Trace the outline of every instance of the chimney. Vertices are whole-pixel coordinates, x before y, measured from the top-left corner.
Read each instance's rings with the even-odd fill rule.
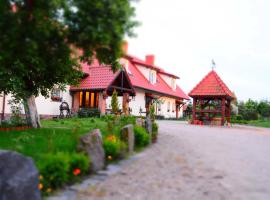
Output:
[[[122,46],[122,50],[124,55],[128,54],[128,42],[127,41],[123,41]]]
[[[145,60],[146,63],[150,65],[154,65],[155,57],[154,55],[146,55]]]

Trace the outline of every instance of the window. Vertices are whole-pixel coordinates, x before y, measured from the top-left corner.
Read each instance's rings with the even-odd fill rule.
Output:
[[[174,91],[176,88],[176,81],[173,77],[171,81],[171,86]]]
[[[150,70],[149,76],[149,80],[151,84],[155,84],[156,82],[156,71],[154,70]]]
[[[168,102],[167,105],[167,112],[170,112],[170,102]]]
[[[52,101],[58,101],[58,102],[62,101],[62,94],[61,90],[57,87],[54,87],[51,92],[51,97]]]
[[[79,102],[80,102],[79,106],[82,108],[97,108],[98,106],[98,97],[99,93],[95,92],[80,92],[79,99],[80,97]]]

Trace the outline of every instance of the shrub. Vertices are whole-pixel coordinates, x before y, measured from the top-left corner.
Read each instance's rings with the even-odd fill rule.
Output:
[[[155,122],[154,121],[152,128],[153,133],[154,132],[158,132],[158,128],[159,128],[157,123]]]
[[[54,154],[48,154],[44,156],[42,160],[37,165],[39,169],[40,175],[40,188],[43,194],[47,194],[51,192],[51,191],[60,187],[67,183],[78,179],[77,177],[88,173],[90,165],[90,162],[88,156],[82,154],[74,153],[70,154],[66,153],[58,153]]]
[[[81,108],[78,112],[78,116],[79,118],[94,117],[100,117],[100,110],[97,108]]]
[[[243,119],[242,115],[236,115],[235,118],[237,120],[243,120]]]
[[[121,116],[120,120],[120,124],[123,126],[128,125],[126,124],[131,124],[135,125],[136,121],[136,117],[132,116]]]
[[[144,147],[148,145],[149,143],[150,138],[148,133],[147,132],[144,128],[139,126],[135,126],[134,128],[135,140],[135,146],[138,147]]]
[[[114,135],[110,135],[106,137],[103,143],[103,148],[104,146],[105,153],[107,160],[112,161],[110,160],[115,160],[121,158],[123,156],[124,152],[126,149],[126,145],[125,143],[121,141]]]
[[[42,177],[41,183],[43,186],[43,190],[41,191],[45,191],[55,189],[60,187],[65,183],[68,181],[69,165],[69,159],[68,154],[60,153],[56,153],[58,154],[48,154],[42,159],[45,161],[40,161],[38,164],[38,169],[39,167],[41,177]]]
[[[158,124],[155,122],[154,121],[152,128],[152,140],[154,143],[157,139],[158,135]]]
[[[112,111],[114,114],[118,114],[116,113],[120,110],[119,109],[118,94],[116,90],[114,90],[112,96],[111,101]]]
[[[69,162],[69,174],[71,179],[73,179],[79,175],[83,175],[88,174],[90,166],[90,162],[89,157],[83,154],[74,153],[70,155]]]

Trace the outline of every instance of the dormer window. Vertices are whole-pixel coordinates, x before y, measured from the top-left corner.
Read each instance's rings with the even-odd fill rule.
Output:
[[[149,76],[149,80],[151,84],[155,84],[156,82],[156,71],[154,70],[150,70]]]
[[[171,87],[174,91],[176,88],[176,79],[172,78],[171,81]]]

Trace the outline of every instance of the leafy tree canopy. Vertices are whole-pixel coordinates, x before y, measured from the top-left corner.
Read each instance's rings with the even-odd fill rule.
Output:
[[[79,71],[78,59],[73,56],[73,49],[82,49],[83,53],[80,57],[82,61],[91,61],[94,55],[98,58],[101,63],[110,64],[115,71],[118,66],[118,59],[121,55],[121,43],[126,33],[132,36],[132,28],[138,23],[132,20],[134,14],[134,9],[131,5],[129,0],[115,0],[111,1],[107,0],[0,0],[0,91],[7,93],[12,93],[21,98],[26,98],[31,95],[37,96],[40,93],[45,96],[49,94],[50,89],[56,84],[62,86],[66,84],[76,84],[78,79],[83,75]]]

